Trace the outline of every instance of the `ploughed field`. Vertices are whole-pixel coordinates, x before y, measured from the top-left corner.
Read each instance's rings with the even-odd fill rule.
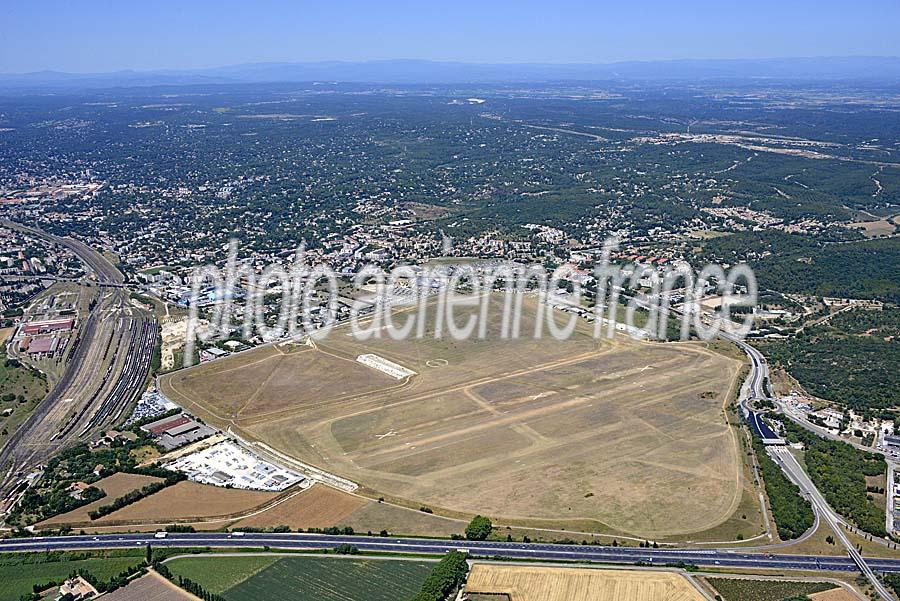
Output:
[[[719,525],[735,511],[740,499],[741,462],[735,435],[725,421],[724,408],[742,364],[696,343],[650,343],[619,336],[595,341],[592,324],[579,318],[574,335],[565,340],[532,337],[539,305],[532,297],[525,298],[519,339],[501,337],[501,297],[492,297],[486,336],[457,341],[446,335],[434,338],[434,305],[430,303],[425,337],[394,340],[374,324],[381,338],[355,339],[346,325],[310,345],[287,343],[263,347],[168,375],[160,381],[163,393],[212,423],[354,481],[372,493],[441,511],[487,514],[496,519],[552,527],[575,523],[648,536],[673,535],[700,531]],[[418,373],[400,381],[356,361],[357,355],[374,353]],[[461,324],[477,309],[456,309],[456,323]],[[556,314],[560,326],[570,315]]]

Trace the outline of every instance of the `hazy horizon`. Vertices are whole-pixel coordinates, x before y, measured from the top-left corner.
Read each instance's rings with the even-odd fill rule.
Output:
[[[687,6],[658,2],[621,6],[566,0],[551,7],[535,0],[527,0],[512,7],[462,0],[450,6],[422,6],[405,2],[366,3],[355,0],[329,5],[267,1],[250,6],[228,0],[222,2],[126,4],[54,2],[6,7],[4,36],[0,44],[0,73],[15,74],[48,71],[85,74],[124,71],[191,70],[260,63],[302,63],[332,61],[420,60],[494,64],[604,64],[638,61],[798,58],[803,57],[900,56],[900,40],[892,30],[900,18],[900,4],[884,0],[859,1],[850,13],[837,1],[784,3],[766,0],[749,5],[700,1]]]
[[[113,75],[119,73],[195,73],[252,67],[279,66],[348,65],[411,64],[457,65],[461,66],[522,67],[538,66],[545,67],[613,67],[619,65],[686,64],[756,64],[797,61],[884,60],[900,60],[900,55],[860,55],[778,56],[747,58],[698,58],[692,57],[665,59],[628,60],[616,61],[489,61],[441,59],[427,59],[403,57],[362,60],[326,59],[321,60],[277,61],[251,61],[236,63],[218,64],[188,68],[169,67],[140,69],[136,68],[125,68],[101,71],[77,71],[54,69],[43,69],[30,71],[0,72],[0,76],[12,76],[54,73],[80,76],[101,75]]]

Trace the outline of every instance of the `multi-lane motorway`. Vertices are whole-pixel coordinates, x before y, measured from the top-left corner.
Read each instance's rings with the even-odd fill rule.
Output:
[[[770,454],[792,482],[798,486],[801,492],[810,502],[816,514],[830,526],[846,549],[855,566],[867,579],[883,600],[890,601],[893,597],[877,577],[874,571],[882,571],[876,562],[881,560],[867,560],[861,555],[847,536],[842,527],[845,522],[830,506],[811,480],[792,453],[786,448],[770,448]],[[746,403],[753,398],[770,399],[766,384],[769,376],[768,365],[763,355],[756,349],[742,340],[726,336],[730,340],[739,346],[747,354],[751,361],[751,369],[747,383],[749,387],[747,395],[741,398],[740,404],[746,416],[752,420],[757,420],[756,430],[764,437],[766,431],[771,432],[770,428],[760,419],[759,415],[749,409]]]
[[[773,457],[812,502],[817,514],[830,524],[848,549],[849,556],[784,555],[728,549],[697,550],[687,549],[661,549],[531,543],[454,541],[412,538],[248,533],[239,535],[225,533],[171,534],[159,539],[152,534],[135,534],[28,538],[0,540],[0,552],[123,548],[148,545],[174,547],[222,547],[229,548],[268,547],[276,549],[329,549],[341,544],[351,544],[364,551],[400,553],[420,553],[439,554],[455,549],[464,549],[477,556],[523,559],[625,563],[641,562],[656,565],[682,563],[740,568],[767,568],[789,570],[862,571],[883,599],[892,599],[874,572],[900,572],[900,559],[863,559],[840,529],[841,518],[835,514],[790,453],[774,452]],[[155,336],[155,323],[151,322],[153,337],[147,323],[131,324],[127,357],[137,356],[140,360],[125,365],[122,370],[123,377],[113,389],[130,388],[147,373],[136,367],[149,361],[150,341]],[[726,335],[722,335],[743,349],[752,362],[746,393],[740,401],[746,415],[751,413],[745,403],[752,398],[769,398],[766,386],[768,367],[764,357],[750,345]],[[56,239],[78,254],[95,275],[98,281],[121,285],[121,274],[94,251],[75,241]],[[97,419],[111,414],[116,404],[109,405],[107,395],[80,433],[84,434]],[[89,336],[97,315],[92,313],[86,320],[83,336]],[[123,291],[114,290],[120,299]]]
[[[653,549],[649,548],[535,543],[455,541],[401,537],[339,536],[293,533],[278,534],[262,533],[247,533],[240,535],[221,533],[168,534],[166,538],[158,539],[152,534],[124,534],[8,539],[0,541],[0,552],[129,548],[150,545],[157,547],[193,547],[254,548],[269,547],[273,549],[304,550],[332,549],[341,544],[350,544],[363,551],[394,553],[442,554],[452,550],[465,550],[475,556],[541,560],[584,561],[633,564],[639,562],[655,565],[684,563],[693,565],[794,570],[855,572],[858,566],[848,557],[743,553],[739,549],[725,550]],[[900,559],[871,559],[867,562],[878,571],[891,572],[900,571]]]

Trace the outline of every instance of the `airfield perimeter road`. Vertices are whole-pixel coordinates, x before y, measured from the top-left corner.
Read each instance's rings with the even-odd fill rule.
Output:
[[[165,538],[155,538],[154,533],[142,534],[82,535],[78,536],[7,539],[0,541],[0,552],[27,552],[69,550],[131,548],[149,545],[156,547],[191,547],[296,549],[313,550],[332,549],[341,544],[349,544],[363,551],[395,553],[442,554],[452,550],[465,550],[475,556],[517,559],[585,561],[631,564],[638,562],[660,566],[682,562],[695,565],[759,569],[856,572],[858,568],[852,559],[838,556],[784,555],[761,553],[745,553],[738,549],[703,550],[665,549],[536,543],[457,541],[399,537],[352,536],[292,533],[279,534],[247,533],[238,536],[226,533],[171,533]],[[868,559],[868,563],[876,570],[886,572],[900,572],[900,559]]]
[[[114,423],[128,404],[140,393],[147,376],[156,336],[156,321],[144,311],[132,305],[123,284],[124,276],[103,255],[79,241],[46,233],[38,229],[2,220],[2,225],[23,231],[69,249],[81,260],[88,275],[80,284],[87,298],[91,298],[93,307],[86,316],[80,316],[73,346],[67,350],[66,365],[50,392],[29,417],[11,437],[0,453],[0,502],[5,509],[24,491],[24,476],[41,466],[59,449]]]

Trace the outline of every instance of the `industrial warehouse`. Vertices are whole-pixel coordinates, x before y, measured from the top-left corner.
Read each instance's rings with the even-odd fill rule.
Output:
[[[141,429],[153,436],[158,444],[168,450],[172,450],[208,437],[215,433],[214,429],[196,420],[185,414],[181,414],[160,419],[142,426]]]

